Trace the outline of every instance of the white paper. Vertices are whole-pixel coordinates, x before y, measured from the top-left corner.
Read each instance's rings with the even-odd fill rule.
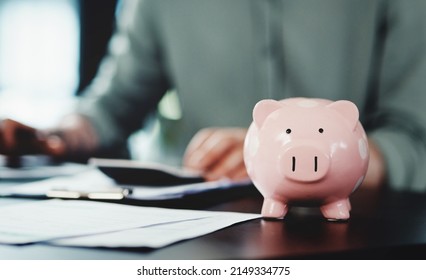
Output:
[[[116,186],[114,182],[106,176],[96,169],[92,167],[89,171],[82,172],[72,176],[60,176],[44,180],[7,187],[0,188],[0,196],[8,196],[12,195],[17,196],[45,196],[49,190],[60,190],[79,191],[92,192],[106,190]]]
[[[45,196],[50,190],[62,190],[72,192],[91,193],[97,193],[113,191],[118,188],[132,190],[128,198],[139,200],[157,200],[174,199],[182,197],[186,195],[200,193],[212,190],[223,189],[248,185],[249,181],[234,182],[229,180],[224,180],[198,183],[174,186],[144,186],[118,185],[111,179],[95,168],[94,169],[71,176],[67,176],[57,177],[40,181],[9,187],[0,188],[0,196]]]
[[[181,221],[129,230],[120,231],[111,233],[82,237],[63,239],[49,242],[56,245],[86,247],[107,247],[111,248],[124,247],[139,247],[160,248],[180,241],[189,239],[204,235],[221,229],[243,221],[259,218],[258,214],[235,213],[227,212],[215,212],[214,216],[197,219]]]
[[[52,164],[48,157],[44,156],[23,156],[20,158],[22,166],[18,168],[12,168],[6,166],[6,157],[1,155],[0,156],[0,179],[5,180],[13,181],[32,180],[36,180],[49,178],[57,176],[64,176],[73,175],[83,171],[85,171],[93,167],[87,165],[72,163]]]
[[[199,211],[146,207],[142,207],[90,201],[66,200],[45,200],[36,202],[22,203],[0,207],[0,243],[17,244],[22,244],[49,240],[67,237],[72,237],[125,230],[179,221],[200,219],[214,216],[216,212],[206,211]]]

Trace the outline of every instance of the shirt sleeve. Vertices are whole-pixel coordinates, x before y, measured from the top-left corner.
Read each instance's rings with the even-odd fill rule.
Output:
[[[426,191],[426,53],[426,1],[419,0],[405,1],[388,1],[386,13],[386,23],[382,29],[383,42],[379,74],[378,95],[374,120],[374,128],[368,135],[378,144],[386,160],[387,168],[388,183],[393,189],[416,191]]]
[[[100,145],[100,153],[122,147],[126,145],[128,136],[133,132],[141,127],[149,114],[155,110],[158,103],[168,88],[168,84],[163,66],[159,41],[155,31],[154,20],[154,12],[151,4],[156,1],[127,1],[129,6],[124,6],[119,18],[117,30],[110,43],[108,56],[102,61],[101,66],[94,80],[85,92],[81,102],[79,102],[77,111],[89,119],[98,134]]]

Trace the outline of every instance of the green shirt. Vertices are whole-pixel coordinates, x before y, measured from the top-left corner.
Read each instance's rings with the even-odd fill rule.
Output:
[[[153,155],[152,159],[169,163],[180,159],[188,142],[197,131],[206,127],[249,127],[253,107],[258,100],[266,98],[280,99],[296,96],[351,100],[359,107],[361,121],[369,136],[377,142],[386,159],[389,184],[396,189],[426,190],[426,41],[426,0],[356,0],[154,0],[135,1],[111,44],[110,55],[105,60],[97,78],[82,101],[80,111],[91,119],[99,134],[104,150],[124,143],[128,136],[143,125],[167,90],[174,89],[178,93],[182,115],[179,120],[168,120],[160,116],[160,128],[155,130],[156,138],[155,145],[147,152]]]

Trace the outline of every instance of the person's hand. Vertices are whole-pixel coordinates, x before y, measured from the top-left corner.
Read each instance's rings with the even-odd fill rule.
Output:
[[[9,157],[17,157],[28,154],[43,154],[51,156],[55,158],[79,158],[91,154],[97,149],[98,139],[96,134],[91,124],[84,117],[77,115],[70,115],[65,117],[55,129],[47,130],[39,130],[16,121],[9,119],[0,120],[0,153]]]
[[[11,119],[0,120],[0,154],[12,157],[28,154],[44,154],[55,155],[61,152],[56,137],[50,137],[41,131]]]
[[[183,165],[188,168],[202,172],[205,178],[210,181],[222,178],[228,178],[232,180],[239,180],[248,178],[243,159],[243,154],[244,140],[248,129],[238,128],[208,128],[200,131],[193,137],[188,146],[183,159]]]
[[[66,116],[62,119],[57,127],[49,132],[50,136],[56,135],[61,143],[61,156],[64,156],[68,158],[80,159],[87,158],[93,155],[98,148],[99,143],[97,134],[94,128],[88,119],[78,114],[71,114]]]

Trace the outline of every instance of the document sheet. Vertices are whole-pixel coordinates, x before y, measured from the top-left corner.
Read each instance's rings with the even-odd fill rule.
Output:
[[[23,156],[19,158],[20,163],[20,167],[16,167],[12,168],[7,166],[7,161],[5,156],[0,155],[0,180],[12,181],[10,185],[15,185],[23,181],[44,179],[59,176],[67,176],[76,174],[87,170],[92,167],[83,164],[71,163],[53,164],[48,157],[40,156]]]
[[[188,184],[173,186],[160,186],[120,185],[116,183],[97,169],[92,169],[72,176],[61,176],[45,180],[13,186],[0,188],[0,197],[14,196],[35,197],[43,197],[52,193],[59,191],[65,195],[70,195],[66,198],[79,198],[79,194],[90,197],[91,193],[96,197],[103,194],[106,196],[116,194],[120,191],[127,190],[130,192],[125,197],[138,200],[158,200],[177,199],[187,195],[195,194],[220,189],[224,189],[238,187],[244,187],[249,185],[249,181],[234,182],[226,180]]]
[[[184,239],[191,238],[214,231],[232,224],[260,217],[256,214],[210,211],[186,210],[133,206],[89,201],[67,200],[43,200],[45,201],[28,202],[0,207],[0,243],[11,244],[22,244],[53,241],[57,244],[82,246],[129,247],[139,247],[144,246],[156,248]],[[80,238],[66,239],[72,237],[82,237]]]
[[[256,214],[232,213],[226,213],[216,212],[214,216],[168,223],[134,229],[115,232],[103,234],[63,239],[50,242],[50,243],[58,245],[84,247],[107,247],[111,248],[124,247],[140,247],[159,248],[184,240],[190,239],[210,233],[240,222],[261,217]]]

